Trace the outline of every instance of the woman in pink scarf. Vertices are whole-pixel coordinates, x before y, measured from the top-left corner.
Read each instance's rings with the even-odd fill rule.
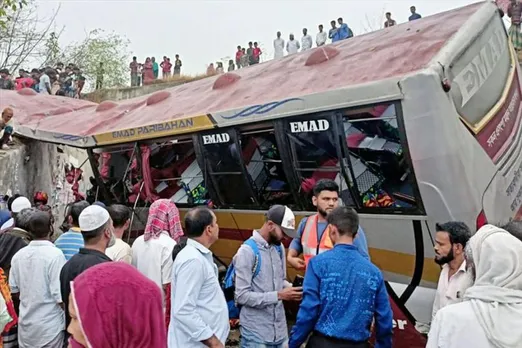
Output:
[[[166,331],[164,326],[161,293],[156,285],[141,274],[131,266],[120,262],[102,263],[90,268],[81,274],[72,282],[69,309],[72,319],[67,331],[72,335],[69,341],[69,348],[117,348],[121,347],[130,348],[163,348],[167,347]]]
[[[163,290],[165,300],[164,305],[166,316],[165,320],[167,328],[170,320],[170,300],[171,292],[170,287],[173,261],[171,256],[175,245],[183,234],[179,213],[175,203],[167,199],[158,199],[150,206],[148,219],[143,236],[138,237],[132,246],[133,254],[132,263],[139,271],[157,284],[159,288]]]

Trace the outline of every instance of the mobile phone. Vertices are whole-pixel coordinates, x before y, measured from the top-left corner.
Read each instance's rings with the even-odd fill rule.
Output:
[[[293,287],[302,287],[303,285],[304,279],[305,278],[299,275],[296,275],[293,282]]]

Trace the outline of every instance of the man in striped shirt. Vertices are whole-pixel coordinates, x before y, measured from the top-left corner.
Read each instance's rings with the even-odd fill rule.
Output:
[[[55,245],[62,251],[67,261],[73,256],[78,253],[79,249],[84,247],[84,240],[82,236],[81,231],[79,227],[79,219],[80,213],[90,204],[86,201],[82,201],[74,203],[70,207],[69,212],[66,219],[69,225],[71,226],[69,230],[63,234],[55,241]]]

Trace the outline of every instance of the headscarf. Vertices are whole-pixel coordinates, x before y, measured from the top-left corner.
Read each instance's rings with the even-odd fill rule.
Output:
[[[162,231],[166,231],[177,243],[183,234],[178,208],[176,207],[175,203],[167,199],[158,199],[150,206],[148,218],[144,234],[144,240],[147,241],[151,238],[158,238]]]
[[[41,204],[42,205],[47,205],[48,201],[48,196],[46,192],[42,191],[39,191],[34,194],[33,199],[34,204],[37,205]]]
[[[117,348],[121,347],[132,348],[165,348],[167,344],[161,293],[157,285],[131,266],[121,262],[108,262],[91,267],[77,277],[71,284],[73,304],[82,330],[87,343],[87,348]]]
[[[519,348],[522,340],[522,242],[504,230],[492,225],[484,225],[469,241],[476,275],[475,284],[465,292],[465,299],[470,300],[474,312],[490,343],[499,348]]]

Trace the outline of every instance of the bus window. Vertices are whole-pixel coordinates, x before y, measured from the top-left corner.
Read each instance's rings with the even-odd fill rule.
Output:
[[[346,142],[355,179],[360,196],[362,208],[415,208],[416,204],[412,174],[413,173],[405,156],[399,133],[399,127],[397,121],[395,104],[387,104],[368,108],[344,112],[343,123]]]
[[[213,183],[214,187],[221,202],[217,206],[226,207],[248,207],[257,206],[258,202],[251,188],[250,178],[245,171],[244,156],[242,146],[237,140],[236,134],[234,130],[221,130],[216,132],[203,133],[199,135],[202,146],[203,156],[208,166],[209,174]]]
[[[184,140],[175,140],[151,145],[149,162],[150,174],[153,184],[154,193],[160,198],[171,199],[178,205],[185,206],[204,205],[209,203],[209,195],[205,185],[202,172],[197,162],[192,139]]]
[[[263,207],[267,208],[275,204],[290,205],[295,205],[295,201],[290,189],[283,167],[283,165],[273,129],[259,131],[247,132],[241,133],[240,140],[243,159],[254,190],[259,201]]]
[[[340,197],[343,203],[351,206],[355,205],[348,183],[346,170],[348,167],[341,155],[335,123],[329,115],[315,115],[311,117],[304,117],[287,119],[283,120],[286,137],[291,147],[293,161],[293,165],[298,174],[300,182],[300,192],[303,194],[309,209],[314,209],[311,203],[311,198],[313,188],[319,179],[330,179],[335,181],[339,185],[341,193]]]

